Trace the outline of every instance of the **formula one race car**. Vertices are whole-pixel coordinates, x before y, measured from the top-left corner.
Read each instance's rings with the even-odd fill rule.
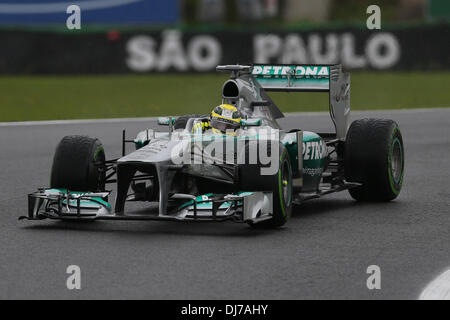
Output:
[[[397,197],[402,187],[404,167],[404,154],[402,136],[398,126],[393,120],[375,119],[356,120],[349,126],[350,106],[350,75],[343,72],[340,65],[228,65],[217,67],[217,71],[232,73],[222,88],[222,105],[228,107],[213,110],[215,115],[187,115],[176,118],[158,118],[158,124],[167,127],[160,131],[148,129],[140,132],[134,140],[126,140],[124,130],[122,140],[122,158],[106,161],[104,149],[98,139],[82,136],[65,136],[57,146],[53,162],[50,187],[41,189],[28,195],[29,209],[26,219],[117,220],[226,221],[247,222],[251,226],[278,227],[284,224],[291,215],[292,205],[331,193],[346,190],[358,201],[389,201]],[[304,91],[329,91],[329,110],[335,129],[334,133],[315,133],[298,129],[282,130],[276,120],[284,116],[268,95],[269,91],[295,92]],[[223,129],[201,130],[214,118],[228,121],[235,126],[231,133]],[[129,201],[149,202],[148,209],[137,213],[124,208]],[[110,193],[104,185],[116,183],[114,208],[108,201]],[[125,155],[125,143],[134,143],[135,151]],[[228,111],[231,121],[221,116]]]

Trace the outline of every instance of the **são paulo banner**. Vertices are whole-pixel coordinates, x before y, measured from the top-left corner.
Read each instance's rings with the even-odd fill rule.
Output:
[[[151,31],[134,30],[125,32],[114,30],[99,32],[47,32],[19,31],[0,29],[0,39],[2,46],[0,53],[0,73],[144,73],[167,72],[213,72],[218,64],[252,63],[261,64],[325,64],[342,63],[347,70],[446,70],[450,69],[449,41],[443,41],[450,38],[450,24],[418,26],[408,28],[371,31],[365,29],[349,28],[283,32],[233,31],[195,32],[170,29]]]

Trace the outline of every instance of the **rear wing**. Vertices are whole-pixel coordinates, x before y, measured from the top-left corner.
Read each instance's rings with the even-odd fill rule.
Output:
[[[300,92],[329,92],[329,105],[330,115],[336,129],[336,138],[344,140],[349,126],[350,104],[350,74],[343,72],[340,64],[336,65],[267,65],[259,64],[253,66],[251,73],[265,91]]]

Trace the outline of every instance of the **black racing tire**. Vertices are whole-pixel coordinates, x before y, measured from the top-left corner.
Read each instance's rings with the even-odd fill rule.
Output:
[[[279,147],[279,162],[278,171],[272,175],[261,175],[261,166],[254,164],[239,165],[239,170],[240,184],[239,189],[243,191],[271,191],[273,194],[273,218],[256,223],[249,222],[250,227],[261,228],[275,228],[283,226],[291,216],[292,210],[293,195],[292,180],[292,168],[287,150],[280,142]],[[249,159],[247,154],[245,159]]]
[[[62,188],[74,191],[91,191],[93,192],[105,190],[105,172],[104,168],[105,154],[104,149],[101,143],[98,139],[85,136],[75,135],[64,137],[59,143],[56,149],[51,170],[51,180],[50,182],[51,188]]]
[[[345,144],[344,161],[344,165],[345,177],[348,182],[356,182],[363,185],[349,189],[349,193],[355,200],[362,201],[390,201],[396,198],[399,194],[402,187],[404,172],[404,149],[402,137],[400,129],[397,123],[393,120],[379,119],[361,119],[353,122],[348,131]]]
[[[183,115],[179,117],[175,120],[174,126],[174,130],[181,129],[185,129],[187,123],[189,119],[194,118],[202,118],[207,116],[205,115],[195,114],[191,114],[189,115]]]

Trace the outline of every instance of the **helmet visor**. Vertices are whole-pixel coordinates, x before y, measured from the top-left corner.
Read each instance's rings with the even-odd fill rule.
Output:
[[[233,121],[214,117],[210,122],[212,127],[220,131],[225,132],[228,130],[235,130],[240,127],[240,123]]]

